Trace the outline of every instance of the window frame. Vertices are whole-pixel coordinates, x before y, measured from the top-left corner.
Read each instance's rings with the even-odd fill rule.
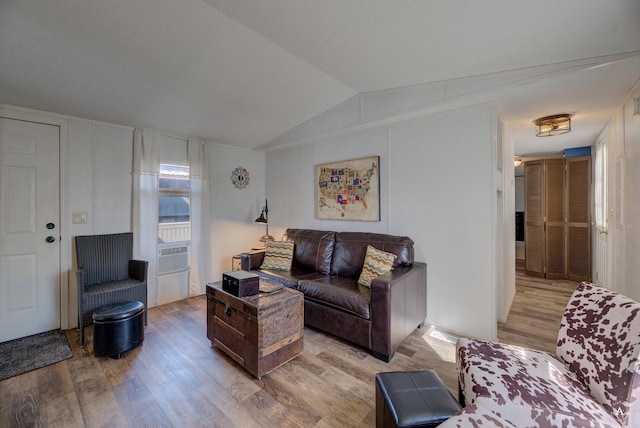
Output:
[[[605,233],[608,229],[608,199],[607,195],[608,177],[607,159],[608,155],[607,150],[607,140],[604,138],[596,142],[595,148],[594,159],[594,202],[595,226],[600,231]]]
[[[178,163],[160,162],[160,167],[158,177],[158,234],[158,242],[164,244],[183,243],[187,243],[191,241],[191,222],[192,218],[191,205],[191,193],[190,184],[189,165],[182,165]],[[162,196],[175,197],[180,197],[187,198],[189,211],[188,212],[188,221],[184,221],[162,222],[160,215],[160,202]],[[180,225],[188,225],[188,239],[174,240],[167,241],[161,237],[161,229],[171,224]],[[184,180],[188,183],[187,188],[164,188],[160,187],[160,180],[170,178]],[[165,174],[162,173],[164,166],[181,168],[186,170],[187,175],[179,177]]]

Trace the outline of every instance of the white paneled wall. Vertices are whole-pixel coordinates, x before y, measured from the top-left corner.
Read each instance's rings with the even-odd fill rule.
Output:
[[[615,113],[597,140],[606,139],[608,152],[607,175],[608,231],[607,235],[600,235],[594,227],[594,279],[603,282],[606,287],[622,293],[640,302],[640,288],[637,281],[640,276],[640,264],[637,259],[640,252],[640,229],[639,225],[640,213],[640,144],[640,115],[634,115],[634,98],[640,97],[640,82],[638,82],[628,96],[624,105]]]
[[[264,225],[253,222],[260,214],[265,198],[264,178],[265,174],[265,157],[264,153],[222,145],[211,144],[209,156],[212,190],[212,220],[211,224],[212,250],[214,276],[211,280],[221,280],[223,272],[232,271],[232,256],[240,252],[249,250],[253,247],[261,245],[259,238],[264,235]],[[238,189],[231,183],[231,174],[236,167],[244,167],[250,173],[250,183],[245,189]],[[269,218],[272,219],[272,202],[269,198]]]
[[[67,296],[66,304],[69,328],[77,325],[77,290],[74,271],[76,264],[72,241],[74,236],[80,235],[123,232],[131,230],[132,166],[133,128],[60,115],[47,112],[40,112],[9,106],[0,106],[6,114],[23,116],[35,121],[60,123],[62,140],[61,173],[62,213],[66,216],[61,220],[64,224],[62,261],[63,295]],[[210,143],[210,154],[212,206],[211,233],[214,258],[206,262],[214,264],[214,277],[207,281],[221,280],[222,272],[231,270],[231,256],[259,244],[258,238],[264,234],[264,227],[253,223],[264,203],[265,153]],[[236,189],[231,182],[231,173],[236,166],[244,166],[251,174],[251,184],[245,189]],[[74,212],[87,212],[87,222],[74,224],[71,217]]]
[[[496,334],[496,280],[495,237],[496,169],[492,120],[496,120],[494,108],[489,103],[396,123],[318,139],[309,144],[268,152],[266,162],[267,193],[277,208],[272,219],[278,231],[290,227],[307,227],[319,229],[368,231],[410,236],[415,242],[415,260],[427,262],[427,322],[455,331],[479,337],[494,338]],[[381,201],[381,222],[336,222],[322,221],[315,218],[315,204],[314,165],[326,162],[371,156],[380,155]],[[515,241],[514,232],[507,232],[506,240]],[[329,126],[340,121],[332,117]],[[314,124],[316,132],[323,127]],[[514,261],[504,260],[513,267]],[[512,207],[507,214],[512,216]]]

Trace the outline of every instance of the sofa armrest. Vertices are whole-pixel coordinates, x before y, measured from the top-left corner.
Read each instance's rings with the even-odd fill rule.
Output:
[[[148,261],[136,260],[130,260],[128,270],[130,278],[140,281],[145,281],[147,276],[148,265]]]
[[[265,251],[259,251],[257,252],[245,253],[241,253],[241,269],[247,271],[258,269],[262,264],[265,255]]]
[[[392,271],[374,279],[371,284],[371,340],[373,352],[387,361],[391,358],[400,344],[415,328],[420,326],[424,323],[426,316],[426,310],[427,264],[418,262],[414,262],[410,267],[397,267]]]

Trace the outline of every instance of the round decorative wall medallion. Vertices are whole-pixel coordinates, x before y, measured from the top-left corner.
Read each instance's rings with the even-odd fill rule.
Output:
[[[241,167],[236,167],[233,171],[231,175],[231,180],[235,187],[239,189],[243,189],[249,185],[250,179],[250,174],[246,169]]]

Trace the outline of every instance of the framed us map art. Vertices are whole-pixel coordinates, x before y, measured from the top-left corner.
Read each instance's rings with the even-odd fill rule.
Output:
[[[380,221],[380,203],[379,156],[373,156],[364,158],[322,164],[316,165],[316,215],[318,219],[331,220]]]

